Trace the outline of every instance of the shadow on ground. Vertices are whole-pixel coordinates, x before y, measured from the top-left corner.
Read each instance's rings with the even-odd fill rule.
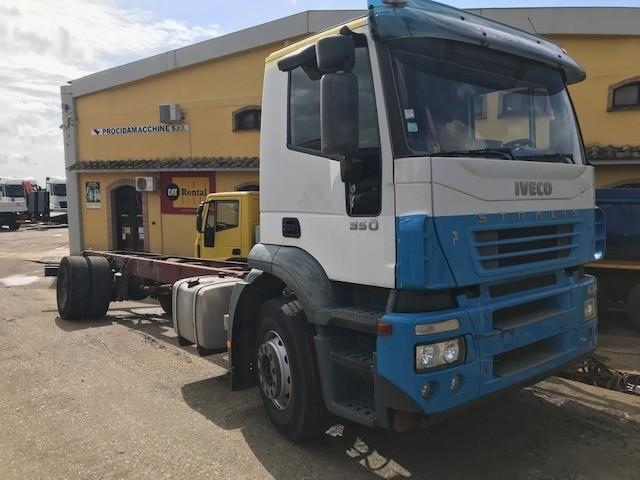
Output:
[[[55,323],[61,330],[69,332],[110,326],[118,324],[162,342],[172,345],[189,353],[198,355],[195,346],[183,346],[178,343],[178,339],[173,330],[171,317],[165,314],[157,304],[149,303],[133,307],[111,308],[104,319],[96,320],[83,319],[75,321],[66,321],[59,317],[55,317]],[[226,354],[220,354],[201,357],[225,369],[229,366],[225,361]],[[47,310],[47,312],[57,312],[57,310]]]
[[[590,480],[603,478],[636,479],[640,470],[640,424],[603,412],[602,407],[640,413],[640,408],[596,395],[589,396],[564,379],[553,378],[530,389],[513,392],[494,402],[472,410],[422,431],[401,434],[367,428],[352,424],[336,425],[322,438],[312,443],[299,445],[287,441],[272,427],[263,411],[261,400],[256,389],[230,393],[230,375],[224,375],[184,385],[181,390],[186,404],[215,425],[226,430],[240,430],[252,452],[274,478],[326,479],[365,478],[471,479],[480,478],[519,480]],[[57,326],[66,331],[99,328],[116,323],[197,355],[194,347],[180,347],[175,336],[170,336],[171,320],[157,307],[151,306],[113,308],[105,320],[73,322],[56,319]],[[226,368],[222,355],[204,357],[213,363]],[[558,395],[554,387],[563,389],[563,395]]]
[[[571,400],[557,406],[541,398],[535,389],[514,392],[495,402],[473,410],[423,431],[400,434],[387,431],[369,429],[351,424],[333,427],[323,439],[308,445],[295,445],[285,440],[273,429],[263,412],[260,398],[255,389],[229,394],[229,377],[222,376],[186,385],[181,389],[184,399],[190,407],[223,429],[240,429],[254,454],[275,478],[363,478],[369,476],[387,478],[466,479],[478,478],[531,480],[608,478],[608,475],[592,475],[608,462],[612,463],[611,478],[635,478],[640,460],[640,424],[625,421]],[[591,460],[600,467],[595,470],[584,459],[589,449],[612,453]],[[291,457],[292,451],[301,458],[296,464],[304,465],[304,470],[296,472],[280,459]],[[228,395],[236,398],[230,403]],[[341,472],[337,477],[334,468]]]

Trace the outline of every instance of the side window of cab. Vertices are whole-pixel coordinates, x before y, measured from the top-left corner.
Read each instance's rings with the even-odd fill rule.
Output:
[[[206,225],[207,229],[213,227],[216,232],[218,232],[235,228],[239,226],[239,202],[236,200],[215,200],[210,202],[209,202]]]
[[[356,43],[356,57],[353,72],[358,80],[359,130],[359,146],[353,157],[362,161],[362,173],[359,180],[345,185],[346,201],[346,210],[349,216],[379,216],[381,205],[381,158],[379,132],[370,58],[366,40],[362,36],[362,40]],[[299,66],[289,72],[288,123],[288,148],[293,150],[321,157],[320,94],[320,82],[321,74]]]

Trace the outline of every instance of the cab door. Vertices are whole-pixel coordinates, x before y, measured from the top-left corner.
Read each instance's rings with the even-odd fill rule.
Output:
[[[229,199],[217,199],[208,202],[205,208],[206,219],[203,226],[201,256],[203,258],[221,259],[224,260],[240,256],[242,244],[242,233],[240,223],[240,204],[239,200]]]

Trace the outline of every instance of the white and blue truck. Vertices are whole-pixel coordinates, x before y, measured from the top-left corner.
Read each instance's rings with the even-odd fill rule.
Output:
[[[537,382],[595,350],[597,338],[597,285],[582,266],[604,255],[604,225],[594,203],[593,170],[586,162],[579,128],[567,86],[585,79],[585,72],[565,51],[544,38],[427,0],[370,0],[367,16],[294,43],[267,57],[263,92],[260,175],[260,239],[244,263],[175,258],[125,252],[84,252],[84,257],[66,257],[59,267],[57,295],[60,315],[68,320],[103,316],[111,300],[157,296],[171,313],[181,344],[194,343],[205,352],[228,351],[233,390],[258,386],[269,419],[289,439],[300,440],[320,433],[335,416],[364,425],[401,430],[417,427],[509,390]],[[198,218],[198,224],[214,243],[216,232],[231,228],[229,222]]]

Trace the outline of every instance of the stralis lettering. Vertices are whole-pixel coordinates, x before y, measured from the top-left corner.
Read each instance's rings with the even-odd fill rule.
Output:
[[[189,131],[189,124],[160,124],[156,125],[129,126],[98,128],[91,128],[91,135],[96,136],[111,136],[118,135],[141,134],[155,134],[170,133],[185,132]]]
[[[551,182],[535,181],[515,181],[515,196],[547,196],[552,194],[552,186]]]

